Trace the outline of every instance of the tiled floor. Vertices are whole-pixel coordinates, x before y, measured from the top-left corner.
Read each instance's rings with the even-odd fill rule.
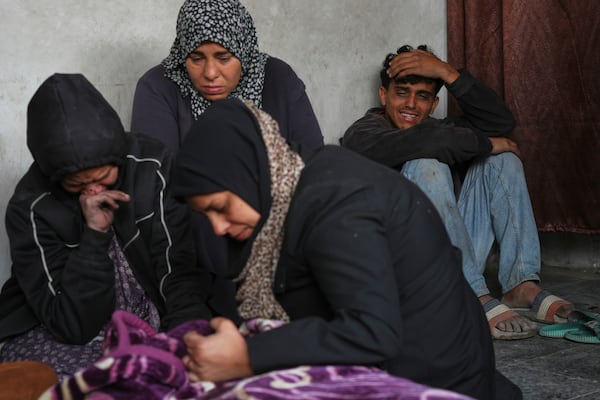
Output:
[[[562,339],[554,339],[538,336],[529,339],[513,341],[495,341],[497,368],[520,387],[526,400],[600,400],[600,344],[581,344]],[[592,310],[600,313],[600,274],[560,268],[542,267],[542,286],[550,291],[575,303],[578,307]]]

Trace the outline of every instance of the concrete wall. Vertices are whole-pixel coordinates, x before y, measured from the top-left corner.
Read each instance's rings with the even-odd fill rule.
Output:
[[[119,113],[125,126],[129,127],[133,91],[138,77],[166,56],[174,38],[176,15],[183,0],[16,0],[0,0],[0,171],[0,221],[4,216],[7,203],[18,180],[32,161],[26,146],[26,108],[29,100],[41,82],[54,72],[82,72],[100,90]],[[253,16],[257,28],[261,50],[288,61],[304,81],[328,143],[335,143],[346,127],[376,103],[377,75],[381,61],[387,53],[406,43],[431,45],[440,57],[446,58],[446,39],[445,0],[242,0]],[[0,226],[0,284],[9,276],[11,258],[3,222]],[[437,113],[441,116],[446,108],[442,105]]]

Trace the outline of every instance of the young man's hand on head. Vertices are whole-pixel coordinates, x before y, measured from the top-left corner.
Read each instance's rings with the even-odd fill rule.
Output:
[[[459,76],[459,72],[452,66],[436,57],[435,55],[427,51],[419,50],[414,50],[405,52],[399,54],[393,58],[388,69],[388,75],[391,77],[401,77],[409,75],[417,75],[437,79],[442,79],[446,84],[450,84],[456,80]]]

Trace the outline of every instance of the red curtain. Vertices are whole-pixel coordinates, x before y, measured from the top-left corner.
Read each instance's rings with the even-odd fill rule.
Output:
[[[519,144],[538,228],[544,232],[600,233],[600,0],[447,0],[448,44],[448,61],[454,66],[467,69],[474,75],[494,88],[505,100],[517,119],[517,127],[510,136]],[[459,112],[456,103],[450,101],[449,113]]]

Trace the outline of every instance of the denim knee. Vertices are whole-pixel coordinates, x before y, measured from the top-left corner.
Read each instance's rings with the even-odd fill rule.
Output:
[[[419,186],[431,188],[427,191],[453,191],[453,184],[452,175],[449,166],[434,159],[417,159],[405,163],[401,171],[408,179],[418,184]]]
[[[506,152],[486,157],[484,164],[491,166],[496,170],[500,171],[504,175],[512,176],[516,176],[523,175],[524,171],[522,162],[518,156],[511,152]]]

